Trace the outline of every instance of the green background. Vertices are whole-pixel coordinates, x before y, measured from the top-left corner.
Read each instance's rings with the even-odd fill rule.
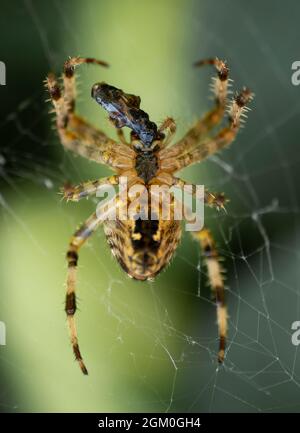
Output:
[[[300,88],[291,85],[291,63],[299,59],[299,1],[264,1],[168,0],[60,1],[1,1],[0,28],[0,58],[7,66],[7,85],[0,88],[0,179],[1,183],[0,270],[0,318],[7,326],[7,346],[0,346],[0,410],[4,412],[79,411],[182,411],[186,412],[249,411],[300,411],[300,361],[296,346],[291,343],[291,323],[300,319],[299,274],[299,140]],[[90,97],[90,88],[95,82],[103,80],[142,97],[142,106],[158,124],[169,115],[177,121],[179,138],[212,103],[208,98],[211,69],[195,70],[190,66],[198,59],[217,56],[228,61],[235,90],[247,84],[256,94],[246,126],[230,148],[200,165],[184,170],[182,178],[224,192],[231,198],[226,214],[206,211],[206,223],[214,232],[227,269],[227,296],[230,317],[228,351],[224,366],[219,368],[216,362],[217,336],[215,313],[197,245],[186,233],[171,265],[152,284],[130,281],[113,259],[101,229],[80,253],[78,290],[80,310],[77,315],[80,343],[90,374],[84,378],[72,358],[63,308],[66,267],[64,257],[69,239],[76,227],[94,210],[95,202],[63,203],[56,192],[67,179],[73,183],[105,176],[108,169],[65,152],[58,139],[42,82],[49,70],[59,73],[66,58],[75,54],[108,60],[112,68],[82,67],[79,72],[79,111],[110,135],[115,134],[104,113]]]

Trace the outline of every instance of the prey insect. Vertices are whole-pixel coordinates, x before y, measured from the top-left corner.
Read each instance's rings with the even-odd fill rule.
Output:
[[[62,145],[66,148],[85,158],[110,167],[115,173],[110,177],[63,188],[64,199],[76,201],[93,194],[104,184],[117,185],[120,176],[126,176],[130,185],[144,185],[147,189],[152,185],[174,186],[183,189],[185,181],[175,176],[176,172],[195,163],[201,162],[230,144],[236,137],[252,94],[249,89],[243,88],[228,104],[229,70],[226,63],[216,58],[199,61],[194,66],[212,65],[216,72],[213,87],[216,105],[198,121],[176,144],[169,145],[177,129],[173,118],[168,118],[159,126],[150,120],[148,114],[140,108],[140,98],[103,82],[93,85],[91,95],[109,114],[109,118],[117,131],[118,141],[111,139],[102,131],[93,126],[75,112],[75,68],[82,64],[92,64],[108,66],[105,62],[91,58],[73,57],[65,62],[62,75],[63,87],[59,84],[55,75],[50,73],[46,80],[46,86],[49,92],[56,116],[56,126]],[[67,288],[65,307],[74,355],[83,373],[88,374],[80,350],[75,322],[76,302],[76,274],[79,250],[95,231],[103,224],[108,243],[115,257],[125,272],[131,277],[138,280],[146,280],[155,278],[169,262],[178,246],[181,236],[181,223],[173,218],[167,219],[146,220],[131,218],[125,221],[119,219],[102,221],[95,211],[75,232],[70,242],[66,257],[68,265]],[[202,250],[206,265],[208,278],[216,305],[219,340],[218,360],[221,364],[224,360],[227,331],[227,311],[225,301],[223,271],[215,242],[209,229],[205,227],[199,231],[192,233]],[[226,200],[222,193],[209,192],[205,190],[204,203],[217,209],[223,208]],[[227,111],[228,117],[227,124],[218,131],[211,133],[222,120]],[[126,142],[122,127],[131,128],[130,142]],[[114,206],[120,205],[120,199],[117,195]]]

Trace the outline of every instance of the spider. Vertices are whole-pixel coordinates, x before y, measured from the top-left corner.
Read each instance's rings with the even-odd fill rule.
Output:
[[[66,200],[77,201],[84,197],[96,194],[98,188],[105,184],[117,185],[120,176],[126,176],[132,185],[141,184],[147,188],[151,185],[163,185],[183,188],[186,182],[175,175],[179,170],[204,160],[230,144],[235,138],[247,110],[246,104],[254,97],[250,90],[244,87],[240,92],[236,94],[227,107],[229,80],[229,71],[227,63],[217,58],[207,59],[196,62],[194,66],[212,65],[216,72],[213,82],[215,105],[208,113],[198,120],[192,128],[181,139],[170,147],[170,143],[177,128],[172,118],[167,118],[159,127],[149,119],[148,114],[140,109],[140,98],[103,82],[93,85],[91,94],[93,99],[109,113],[109,118],[117,132],[118,142],[110,138],[100,130],[95,128],[75,112],[75,97],[76,93],[75,70],[78,65],[87,64],[94,64],[106,67],[106,62],[92,58],[72,57],[65,62],[62,75],[63,91],[54,74],[50,73],[46,79],[46,86],[49,92],[56,116],[56,125],[61,142],[64,147],[87,159],[106,165],[115,171],[115,175],[73,186],[65,186],[62,191]],[[95,211],[75,232],[70,242],[66,257],[68,265],[65,306],[71,342],[75,358],[84,374],[88,374],[79,347],[74,315],[76,311],[76,273],[79,250],[102,223],[111,251],[123,269],[129,276],[137,280],[152,280],[168,264],[176,249],[181,237],[181,222],[173,219],[167,221],[161,219],[144,221],[132,218],[127,220],[100,220]],[[201,247],[213,296],[216,306],[219,339],[218,360],[221,364],[224,360],[227,331],[227,312],[224,293],[224,276],[215,242],[209,229],[204,227],[200,231],[191,233]],[[212,193],[205,189],[204,203],[219,210],[227,201],[222,193]],[[208,135],[222,120],[228,111],[228,124],[212,135]],[[125,126],[131,129],[130,142],[126,140],[122,128]]]

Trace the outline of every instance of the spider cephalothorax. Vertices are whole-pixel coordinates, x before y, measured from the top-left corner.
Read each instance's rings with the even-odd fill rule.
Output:
[[[208,134],[222,121],[226,110],[228,89],[228,77],[229,71],[226,63],[218,59],[209,59],[197,62],[196,66],[207,64],[213,65],[217,73],[214,83],[215,106],[188,131],[183,138],[173,145],[169,146],[176,129],[174,121],[169,117],[158,127],[140,107],[141,99],[103,82],[95,84],[92,89],[92,97],[109,113],[109,117],[117,131],[119,142],[110,138],[100,130],[95,128],[75,113],[75,66],[85,63],[91,63],[107,66],[105,62],[89,58],[74,57],[65,62],[63,76],[64,92],[60,87],[56,78],[52,73],[48,75],[46,83],[56,114],[56,124],[61,141],[64,147],[86,158],[107,165],[116,172],[113,176],[63,188],[64,199],[76,201],[96,193],[102,185],[118,185],[120,179],[125,176],[131,186],[143,186],[147,191],[152,186],[160,186],[185,188],[186,182],[175,176],[176,172],[192,164],[202,161],[231,143],[235,138],[246,110],[246,105],[252,98],[251,92],[245,88],[233,98],[229,105],[227,125],[211,135]],[[129,276],[139,280],[152,279],[168,264],[180,240],[181,234],[181,223],[174,218],[175,201],[173,199],[171,217],[166,220],[161,218],[158,211],[156,218],[144,220],[133,215],[127,219],[116,218],[103,221],[96,212],[89,217],[74,234],[70,242],[67,254],[68,267],[67,290],[65,307],[69,326],[73,351],[83,373],[88,374],[79,349],[74,317],[76,310],[75,284],[79,249],[102,223],[111,249],[121,266]],[[216,302],[219,333],[219,345],[218,360],[222,363],[225,355],[225,343],[227,332],[227,314],[224,295],[224,279],[218,253],[210,231],[206,228],[191,233],[201,246],[213,295]],[[226,201],[222,193],[212,193],[206,190],[204,196],[204,204],[218,209],[223,208]],[[125,126],[131,128],[130,143],[127,142],[121,128]],[[129,203],[123,203],[120,193],[111,207],[121,207]]]

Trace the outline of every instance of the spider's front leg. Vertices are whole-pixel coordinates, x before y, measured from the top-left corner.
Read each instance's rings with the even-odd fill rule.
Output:
[[[194,66],[199,67],[205,65],[213,65],[217,73],[217,76],[212,78],[212,83],[211,88],[213,92],[215,99],[215,105],[212,110],[207,113],[202,119],[198,120],[196,124],[188,134],[192,135],[198,135],[198,137],[208,132],[222,120],[226,106],[230,83],[229,76],[229,69],[227,63],[217,58],[212,59],[204,59],[199,61],[194,64]]]
[[[105,135],[102,131],[94,127],[81,117],[75,114],[75,98],[76,94],[75,71],[76,66],[86,63],[89,64],[93,63],[98,65],[107,66],[107,64],[99,60],[88,58],[75,57],[65,61],[63,75],[64,91],[62,91],[54,74],[50,73],[46,79],[46,83],[56,115],[56,123],[58,131],[62,144],[68,149],[86,158],[97,162],[106,164],[114,168],[131,168],[130,157],[134,157],[132,150],[123,144],[119,144]]]
[[[212,290],[213,297],[216,302],[217,314],[217,319],[219,334],[219,343],[218,360],[221,364],[224,361],[227,332],[227,322],[228,318],[225,300],[224,281],[223,270],[220,263],[220,258],[210,231],[205,228],[197,232],[192,233],[193,236],[200,244],[207,269],[209,282]]]
[[[161,149],[167,147],[170,142],[171,142],[172,138],[176,132],[176,124],[173,118],[169,117],[167,118],[166,118],[160,126],[158,130],[158,131],[161,135],[164,131],[167,131],[166,137],[164,138],[160,147]]]
[[[206,59],[195,63],[195,66],[210,65],[214,65],[218,76],[213,77],[213,83],[212,88],[215,99],[215,105],[211,111],[197,121],[195,125],[189,130],[183,138],[172,147],[172,154],[177,155],[184,151],[185,152],[197,142],[203,136],[208,132],[222,120],[226,106],[229,83],[229,70],[227,65],[224,61],[217,59]],[[163,158],[169,149],[161,153],[161,157]]]

